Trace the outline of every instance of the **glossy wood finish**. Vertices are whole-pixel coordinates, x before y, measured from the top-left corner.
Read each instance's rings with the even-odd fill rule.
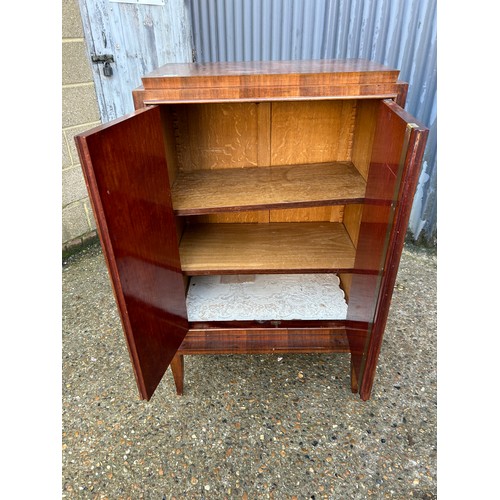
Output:
[[[362,202],[365,194],[366,183],[351,162],[328,163],[251,168],[198,170],[186,172],[180,172],[172,189],[172,196],[174,211],[177,215],[190,215],[229,211],[252,210],[266,208],[284,208],[306,206],[318,206],[328,204],[340,204]]]
[[[143,86],[135,92],[134,98],[136,105],[157,103],[176,102],[245,101],[265,101],[315,99],[332,99],[397,97],[401,86],[397,81],[398,71],[370,61],[362,60],[319,60],[315,61],[284,61],[190,64],[169,64],[142,78]]]
[[[411,203],[418,176],[418,169],[421,159],[422,145],[425,141],[427,130],[418,123],[393,101],[381,101],[378,106],[377,119],[369,168],[365,201],[362,214],[357,244],[355,269],[380,269],[379,275],[361,274],[353,274],[350,286],[350,298],[347,318],[351,320],[372,323],[371,331],[368,336],[363,357],[353,357],[353,367],[359,383],[360,395],[365,400],[370,397],[379,352],[392,294],[392,289],[404,241]],[[401,210],[403,206],[407,207],[403,218]]]
[[[367,400],[370,395],[427,132],[396,104],[404,105],[409,85],[397,80],[398,71],[368,61],[292,61],[167,65],[143,78],[143,86],[132,92],[137,110],[155,102],[165,104],[97,129],[76,139],[141,395],[148,399],[170,362],[178,394],[183,392],[184,354],[303,352],[351,352],[351,389]],[[188,274],[283,272],[339,272],[349,305],[346,321],[296,321],[187,323],[185,305],[185,293]],[[330,167],[342,165],[332,178]],[[169,198],[173,185],[173,204]]]
[[[214,85],[220,87],[239,87],[264,86],[268,83],[275,85],[299,85],[306,86],[327,84],[333,82],[338,84],[359,83],[373,83],[396,82],[399,71],[373,61],[358,59],[333,60],[323,59],[321,60],[264,61],[218,62],[200,64],[180,63],[165,64],[142,78],[144,88],[201,88]]]
[[[345,353],[350,352],[352,356],[361,356],[366,342],[368,325],[360,322],[336,321],[268,321],[264,322],[225,322],[205,324],[199,323],[190,323],[190,329],[179,349],[179,358],[182,360],[184,354],[188,355],[215,354],[247,354],[322,353]],[[183,382],[183,364],[181,371],[180,364],[177,360],[172,369],[178,394],[182,394]],[[353,378],[351,383],[355,385],[357,392],[357,380]]]
[[[285,99],[291,101],[301,101],[353,99],[397,98],[401,87],[396,83],[384,83],[382,84],[358,84],[314,86],[309,88],[305,88],[300,86],[292,87],[283,86],[267,87],[264,93],[262,88],[257,87],[247,88],[236,88],[232,89],[211,87],[199,89],[170,89],[136,90],[133,103],[139,108],[145,105],[176,103],[223,102],[276,102]]]
[[[244,354],[330,352],[352,352],[353,346],[357,346],[357,352],[362,352],[366,337],[366,329],[361,324],[357,327],[346,328],[345,322],[330,322],[334,326],[315,326],[314,323],[320,324],[322,322],[310,322],[304,321],[301,327],[282,327],[280,323],[287,324],[283,322],[277,322],[278,326],[271,328],[260,327],[257,323],[251,324],[246,328],[227,327],[215,328],[191,328],[179,349],[179,353],[186,354]]]
[[[106,259],[141,397],[146,399],[150,398],[182,341],[188,329],[183,277],[181,272],[174,218],[169,190],[169,179],[163,144],[160,109],[150,108],[91,130],[76,137],[76,141],[95,216],[104,254]]]
[[[193,224],[186,227],[179,249],[182,269],[187,275],[289,272],[332,272],[340,269],[349,270],[353,268],[355,256],[355,250],[342,224],[338,223],[312,223],[227,224]]]
[[[174,382],[176,387],[176,391],[178,395],[182,395],[184,386],[184,355],[177,353],[173,358],[170,365],[174,379]]]
[[[418,181],[419,171],[429,130],[421,124],[394,102],[386,101],[382,104],[381,123],[391,116],[392,126],[399,126],[393,122],[406,123],[406,139],[401,156],[397,173],[399,180],[396,186],[394,213],[391,223],[391,232],[383,260],[383,269],[378,296],[375,320],[372,331],[364,351],[364,361],[361,372],[360,396],[364,401],[370,398],[383,336],[389,312],[392,295],[405,238],[413,199]],[[390,138],[385,137],[374,150],[374,158],[377,162],[389,148],[387,144],[383,148],[382,143]],[[384,130],[383,123],[380,128]]]

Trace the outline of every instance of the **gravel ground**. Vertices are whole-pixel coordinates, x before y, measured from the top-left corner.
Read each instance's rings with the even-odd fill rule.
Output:
[[[350,392],[348,355],[325,355],[186,356],[185,395],[176,397],[172,375],[168,371],[150,402],[140,401],[100,246],[96,244],[68,259],[63,265],[62,408],[62,490],[64,498],[115,499],[188,499],[259,498],[292,499],[437,498],[436,475],[436,256],[431,250],[405,246],[371,400],[365,403]]]

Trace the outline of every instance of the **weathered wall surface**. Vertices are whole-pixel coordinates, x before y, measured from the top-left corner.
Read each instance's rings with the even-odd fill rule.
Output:
[[[95,236],[95,224],[74,142],[74,135],[133,111],[132,90],[141,84],[141,76],[168,62],[188,62],[192,60],[191,19],[187,2],[183,0],[170,0],[163,5],[116,3],[105,0],[63,0],[63,181],[62,185],[63,211],[63,251],[79,246],[85,240]],[[112,65],[113,75],[107,78],[103,73],[103,64],[91,63],[91,56],[109,54],[114,58]]]
[[[95,235],[95,224],[79,160],[74,141],[74,135],[100,124],[100,118],[93,78],[89,61],[87,57],[78,0],[63,0],[62,5],[62,160],[62,236],[63,250],[69,250],[72,246],[81,244],[84,240]]]

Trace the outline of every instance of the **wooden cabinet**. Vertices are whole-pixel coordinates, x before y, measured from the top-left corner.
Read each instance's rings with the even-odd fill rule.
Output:
[[[350,352],[352,390],[366,400],[370,394],[428,130],[403,110],[408,85],[398,80],[398,71],[365,60],[323,61],[169,64],[144,77],[143,86],[133,91],[136,112],[75,137],[140,394],[143,399],[149,399],[170,364],[179,394],[183,391],[183,355],[225,353]],[[202,312],[190,308],[202,303]],[[339,295],[343,304],[333,307]]]

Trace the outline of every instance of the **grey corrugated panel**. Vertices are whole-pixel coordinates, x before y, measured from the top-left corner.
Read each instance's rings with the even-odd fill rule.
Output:
[[[436,30],[436,0],[207,0],[191,0],[192,27],[198,62],[222,61],[342,58],[365,58],[380,62],[400,69],[400,78],[410,83],[406,109],[431,129],[424,157],[424,164],[410,222],[410,231],[415,238],[434,245],[436,232],[436,174],[437,164],[436,117],[437,113],[436,94],[437,83]]]

